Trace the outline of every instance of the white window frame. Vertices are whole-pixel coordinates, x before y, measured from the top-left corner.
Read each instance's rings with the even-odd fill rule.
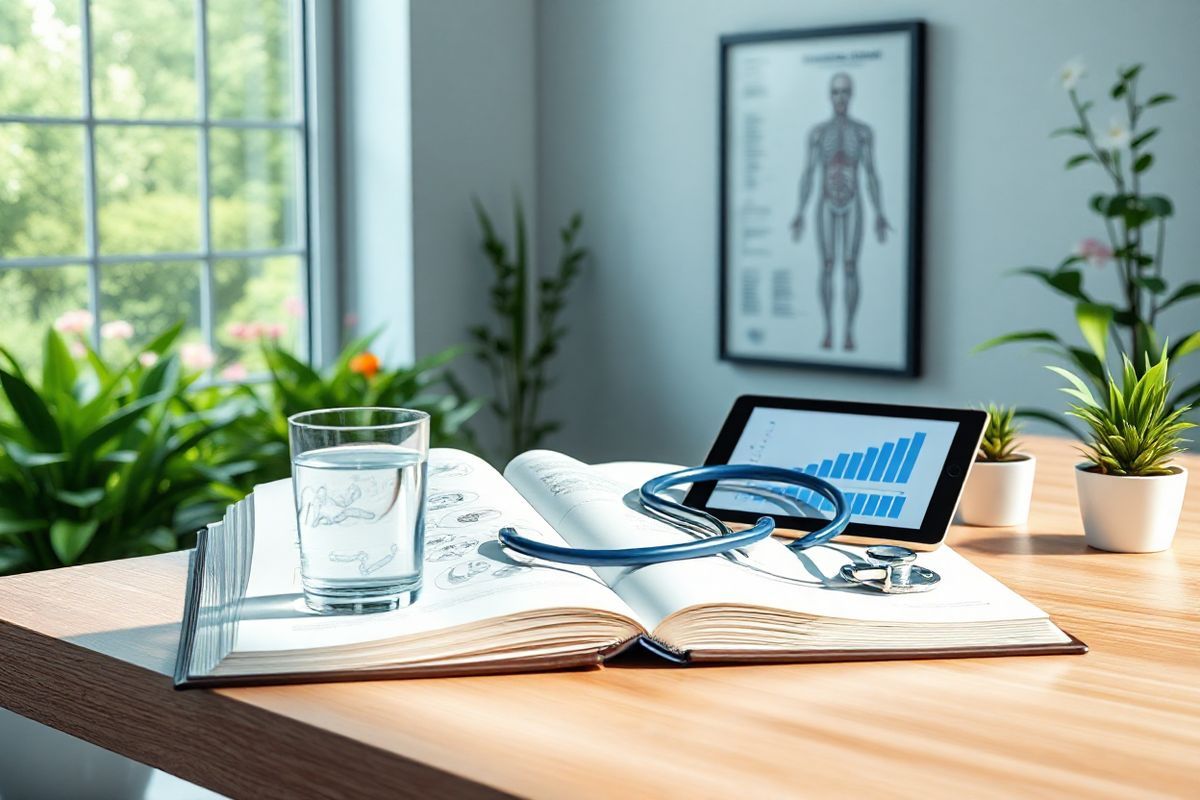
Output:
[[[207,0],[195,0],[198,114],[196,119],[142,119],[97,117],[93,110],[91,0],[80,0],[82,112],[81,116],[0,115],[0,123],[66,126],[79,126],[83,128],[84,218],[85,251],[81,254],[43,257],[0,258],[0,271],[83,265],[88,269],[89,309],[93,315],[92,341],[98,344],[101,321],[100,274],[105,264],[200,262],[200,327],[206,344],[216,350],[213,268],[216,261],[291,256],[300,259],[307,321],[299,346],[314,363],[325,363],[338,345],[339,320],[336,271],[329,266],[336,263],[336,184],[333,166],[335,152],[333,103],[334,65],[332,0],[296,0],[292,45],[298,59],[293,105],[301,114],[292,120],[213,120],[209,116]],[[194,130],[198,137],[198,193],[200,216],[200,247],[194,252],[101,254],[98,226],[95,135],[97,127],[136,126]],[[295,214],[297,246],[233,251],[212,248],[209,172],[209,140],[213,129],[278,130],[298,132],[300,157],[296,159],[294,185],[298,193]]]

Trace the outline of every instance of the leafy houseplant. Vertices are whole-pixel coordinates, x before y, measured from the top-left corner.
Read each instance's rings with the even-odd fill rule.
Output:
[[[1033,265],[1019,270],[1071,301],[1086,348],[1068,343],[1049,330],[1027,330],[1001,336],[979,345],[980,350],[1011,342],[1037,342],[1048,346],[1102,392],[1106,386],[1109,347],[1134,364],[1138,374],[1163,347],[1158,325],[1162,311],[1200,296],[1200,282],[1186,282],[1172,286],[1164,272],[1164,246],[1167,220],[1173,215],[1173,205],[1167,196],[1145,192],[1142,181],[1156,161],[1149,147],[1161,130],[1147,121],[1153,109],[1176,99],[1168,93],[1155,93],[1143,98],[1139,84],[1142,64],[1122,69],[1108,93],[1122,113],[1100,132],[1091,121],[1094,102],[1081,100],[1076,88],[1085,71],[1079,63],[1066,65],[1062,78],[1074,116],[1073,123],[1052,133],[1079,141],[1082,150],[1066,160],[1067,170],[1089,165],[1103,173],[1111,189],[1092,195],[1088,206],[1102,219],[1105,240],[1087,239],[1053,269]],[[1111,262],[1116,268],[1120,296],[1114,303],[1101,298],[1084,285],[1092,270]],[[1176,360],[1200,350],[1200,330],[1173,334],[1168,356]],[[1200,381],[1177,392],[1168,402],[1169,407],[1180,407],[1200,398]],[[1040,418],[1078,433],[1057,414],[1026,409],[1021,414]]]
[[[1076,468],[1077,490],[1088,544],[1099,549],[1121,552],[1151,552],[1166,549],[1173,539],[1182,507],[1187,481],[1187,470],[1171,462],[1183,445],[1182,432],[1193,425],[1181,418],[1190,407],[1171,408],[1167,357],[1165,352],[1154,364],[1146,357],[1140,376],[1129,359],[1124,359],[1120,384],[1109,374],[1102,401],[1097,400],[1084,380],[1064,368],[1050,367],[1072,384],[1062,390],[1076,400],[1067,413],[1085,422],[1089,431],[1084,463]]]
[[[587,251],[577,243],[582,224],[582,216],[576,212],[560,231],[561,252],[556,271],[547,277],[531,272],[523,210],[518,199],[515,208],[515,244],[512,250],[500,239],[491,220],[480,202],[476,198],[474,206],[483,234],[482,247],[492,269],[491,308],[499,319],[495,328],[480,324],[470,330],[477,358],[487,366],[496,393],[490,407],[504,424],[506,458],[538,446],[546,436],[559,428],[558,422],[541,420],[539,408],[542,394],[550,385],[549,365],[567,331],[559,321],[569,290],[580,273]]]
[[[269,371],[269,380],[263,389],[247,385],[239,387],[236,394],[256,407],[256,412],[243,418],[222,435],[241,443],[241,459],[255,465],[243,486],[248,491],[254,484],[286,477],[291,473],[288,446],[288,416],[312,409],[382,405],[417,409],[430,412],[430,437],[432,446],[453,446],[476,450],[474,437],[464,424],[478,411],[481,401],[468,399],[444,368],[459,352],[452,348],[407,367],[387,369],[369,349],[378,332],[349,343],[332,366],[322,372],[301,361],[275,342],[264,340],[261,348]]]
[[[986,526],[1009,526],[1023,524],[1027,521],[1036,470],[1036,461],[1033,455],[1018,451],[1020,427],[1015,420],[1016,408],[990,404],[985,409],[988,414],[988,422],[973,466],[965,487],[960,505],[960,515],[967,524]]]
[[[0,573],[40,569],[173,550],[201,525],[218,517],[225,504],[241,495],[235,487],[213,479],[213,473],[201,467],[200,449],[233,418],[234,407],[188,411],[179,401],[199,373],[185,371],[178,356],[168,352],[181,332],[179,324],[156,338],[138,358],[112,368],[90,347],[77,362],[56,330],[46,332],[40,385],[1,347],[6,367],[0,369],[0,387],[9,407],[0,411]]]

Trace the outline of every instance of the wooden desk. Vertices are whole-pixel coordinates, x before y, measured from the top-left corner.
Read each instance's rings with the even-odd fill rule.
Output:
[[[1065,440],[1035,439],[1030,446],[1039,458],[1035,513],[1028,529],[954,529],[950,541],[959,551],[1051,613],[1057,622],[1092,646],[1087,656],[684,669],[637,665],[588,672],[177,692],[169,684],[185,578],[186,554],[174,554],[0,579],[0,705],[228,795],[252,797],[474,796],[506,793],[542,797],[771,796],[855,793],[914,795],[1198,795],[1200,782],[1200,479],[1193,478],[1174,550],[1154,555],[1112,555],[1084,547],[1073,485],[1074,450]],[[1186,459],[1192,473],[1200,472],[1200,457]]]

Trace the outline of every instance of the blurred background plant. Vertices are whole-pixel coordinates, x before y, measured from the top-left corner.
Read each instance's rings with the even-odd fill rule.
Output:
[[[486,365],[493,385],[493,399],[489,406],[504,426],[502,462],[540,445],[546,436],[560,428],[558,421],[542,420],[539,406],[543,392],[552,384],[548,367],[568,329],[558,321],[571,287],[579,275],[588,251],[577,243],[583,219],[577,211],[559,231],[561,250],[556,270],[548,276],[539,275],[530,268],[524,211],[519,197],[514,199],[514,243],[512,249],[499,237],[489,215],[477,198],[472,201],[483,234],[481,246],[494,275],[489,301],[496,318],[495,325],[479,325],[470,329],[476,357]]]
[[[179,355],[171,351],[183,327],[178,324],[153,339],[139,354],[111,367],[94,349],[72,339],[84,349],[74,355],[58,330],[45,333],[40,380],[26,373],[11,353],[1,347],[0,385],[6,404],[0,407],[0,573],[46,568],[175,550],[200,526],[219,517],[226,503],[240,496],[242,490],[219,472],[230,465],[208,446],[213,436],[236,418],[236,406],[195,407],[185,402],[185,393],[202,373],[184,366]]]
[[[1017,272],[1034,278],[1073,303],[1076,322],[1086,346],[1070,344],[1050,330],[1029,330],[1006,334],[983,343],[977,351],[1012,342],[1037,342],[1051,349],[1102,392],[1109,390],[1108,361],[1110,354],[1133,365],[1135,373],[1140,375],[1163,348],[1165,339],[1158,327],[1162,312],[1200,296],[1200,281],[1184,282],[1172,287],[1163,273],[1166,221],[1175,213],[1168,197],[1143,191],[1142,178],[1156,161],[1148,147],[1161,130],[1144,122],[1151,109],[1176,100],[1170,93],[1152,93],[1143,98],[1139,85],[1143,64],[1121,69],[1108,94],[1120,111],[1104,129],[1098,131],[1091,120],[1094,102],[1081,100],[1076,87],[1087,71],[1077,60],[1065,65],[1061,77],[1075,118],[1073,123],[1050,134],[1079,140],[1083,151],[1070,156],[1064,165],[1068,171],[1087,164],[1099,169],[1111,185],[1111,191],[1093,194],[1088,205],[1101,218],[1105,232],[1104,239],[1087,238],[1053,269],[1036,266],[1024,267]],[[1116,268],[1120,298],[1115,302],[1104,301],[1085,287],[1085,277],[1111,262]],[[1172,335],[1167,357],[1176,360],[1200,350],[1200,329]],[[1200,398],[1200,381],[1178,391],[1166,401],[1171,408],[1180,408]],[[1038,418],[1081,435],[1058,414],[1035,409],[1022,409],[1018,415]]]
[[[415,407],[430,412],[432,445],[478,449],[466,423],[482,403],[467,397],[445,370],[458,351],[448,350],[408,367],[388,368],[369,350],[375,334],[352,341],[327,371],[315,370],[278,342],[270,326],[253,322],[262,372],[249,373],[242,358],[220,367],[217,355],[203,343],[183,341],[184,323],[178,323],[140,347],[128,346],[136,330],[130,322],[106,323],[101,336],[124,347],[120,359],[102,355],[86,341],[93,319],[86,310],[65,311],[43,337],[41,364],[29,369],[4,345],[0,351],[0,574],[169,551],[190,545],[195,530],[221,517],[226,505],[246,495],[256,484],[290,476],[286,416],[313,408],[376,405]]]
[[[475,436],[465,423],[479,411],[483,401],[469,398],[447,370],[447,366],[461,351],[454,347],[405,367],[386,368],[369,348],[380,332],[376,332],[349,343],[332,366],[323,371],[311,367],[274,341],[264,340],[261,349],[269,380],[260,385],[243,384],[234,391],[237,398],[254,408],[223,434],[233,448],[242,447],[239,461],[253,461],[257,467],[249,474],[247,490],[258,483],[290,476],[287,417],[303,411],[321,408],[372,406],[402,407],[423,410],[430,414],[430,438],[432,447],[456,447],[478,452]]]
[[[1061,390],[1076,400],[1067,413],[1083,421],[1090,429],[1084,454],[1096,472],[1120,476],[1154,476],[1170,474],[1173,470],[1171,462],[1183,450],[1182,432],[1195,425],[1182,419],[1189,406],[1172,407],[1169,401],[1171,382],[1168,376],[1168,358],[1165,352],[1154,362],[1145,356],[1140,376],[1128,357],[1123,357],[1120,385],[1111,374],[1107,375],[1101,401],[1097,400],[1084,380],[1069,370],[1054,366],[1047,367],[1065,378],[1072,385]]]
[[[978,460],[990,462],[1000,462],[1016,460],[1022,457],[1015,453],[1019,444],[1017,437],[1022,428],[1015,420],[1016,409],[1014,407],[995,404],[989,404],[981,409],[988,413],[988,421],[978,452]]]

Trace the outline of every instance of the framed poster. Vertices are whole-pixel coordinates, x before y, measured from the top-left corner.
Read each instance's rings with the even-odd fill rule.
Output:
[[[725,360],[916,376],[920,368],[924,23],[912,21],[849,27],[735,35],[720,38],[721,89],[720,306],[720,357]]]

